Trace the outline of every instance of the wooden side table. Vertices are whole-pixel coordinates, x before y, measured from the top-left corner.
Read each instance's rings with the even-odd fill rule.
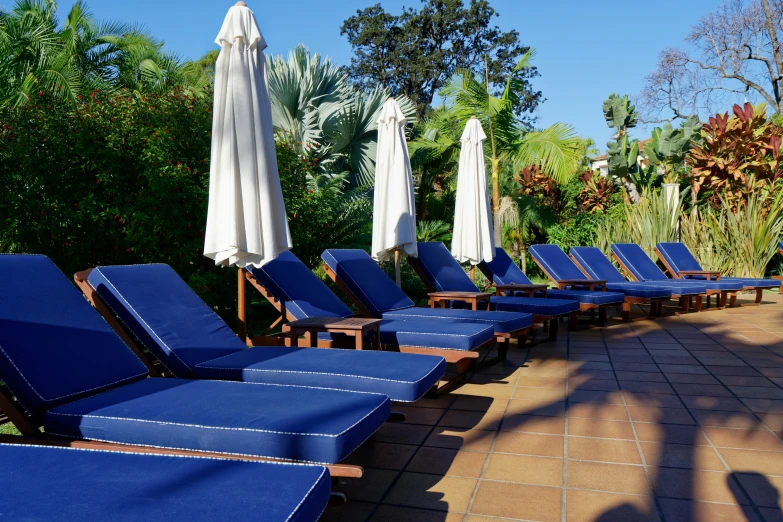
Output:
[[[291,333],[291,344],[294,348],[299,345],[299,336],[305,336],[306,347],[317,347],[317,334],[322,332],[335,333],[341,333],[355,338],[355,349],[360,350],[364,349],[364,342],[366,334],[370,334],[372,339],[370,349],[379,349],[379,327],[382,320],[371,318],[359,318],[351,317],[345,318],[323,317],[313,317],[292,321],[282,326],[283,333]]]
[[[546,294],[548,286],[545,284],[512,284],[514,283],[505,285],[500,284],[495,286],[495,291],[497,296],[502,296],[507,291],[511,291],[513,296],[516,292],[525,294],[529,297],[535,297],[536,292],[542,292],[542,297],[546,297]]]
[[[472,310],[477,310],[480,302],[483,310],[488,310],[489,308],[491,293],[477,292],[452,292],[442,291],[436,292],[428,293],[430,307],[435,309],[436,305],[442,308],[446,308],[451,300],[464,301],[470,304]]]

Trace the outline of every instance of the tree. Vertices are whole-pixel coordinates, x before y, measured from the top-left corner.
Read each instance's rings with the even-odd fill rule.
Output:
[[[645,119],[652,122],[686,119],[691,115],[702,113],[713,113],[734,97],[761,98],[776,112],[783,112],[783,49],[780,44],[783,37],[783,3],[779,0],[725,0],[716,10],[704,16],[693,27],[687,40],[696,50],[691,54],[676,48],[666,50],[660,54],[657,69],[646,78],[646,85],[641,94],[640,101],[645,111]]]
[[[388,89],[393,97],[403,93],[417,104],[419,115],[423,115],[441,89],[457,70],[466,69],[482,75],[487,67],[490,84],[501,85],[519,59],[529,48],[520,44],[518,31],[502,32],[498,27],[491,25],[493,18],[498,16],[487,0],[473,0],[465,7],[463,0],[422,0],[422,9],[405,8],[400,15],[391,15],[379,4],[357,11],[356,15],[344,21],[340,35],[346,35],[354,53],[347,71],[354,82],[362,88],[379,84]],[[521,102],[515,109],[519,115],[532,113],[541,100],[541,93],[532,89],[528,80],[539,75],[535,67],[528,67],[519,79],[519,94]]]
[[[522,120],[516,116],[519,107],[523,104],[526,81],[525,69],[529,68],[536,52],[531,49],[519,61],[503,81],[504,87],[500,96],[493,96],[487,75],[476,77],[470,69],[459,70],[442,92],[447,101],[447,109],[463,129],[465,124],[473,116],[479,119],[487,136],[485,152],[490,168],[490,186],[494,224],[495,243],[502,245],[502,227],[498,214],[501,202],[501,172],[505,169],[518,170],[525,166],[536,165],[548,176],[559,182],[566,182],[575,175],[581,158],[580,141],[571,125],[556,123],[545,129],[530,131]],[[419,141],[415,146],[417,151],[428,144]],[[431,148],[441,147],[443,144],[433,144]]]

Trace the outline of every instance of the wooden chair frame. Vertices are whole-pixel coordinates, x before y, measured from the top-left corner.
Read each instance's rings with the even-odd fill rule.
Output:
[[[653,250],[664,266],[667,273],[674,279],[687,281],[682,275],[702,275],[708,277],[716,276],[715,281],[719,281],[721,276],[720,272],[714,271],[683,271],[678,273],[670,265],[656,246]],[[714,295],[720,296],[716,299],[716,306],[720,309],[724,308],[727,304],[727,299],[729,307],[735,307],[737,298],[737,291],[727,291],[723,290],[707,289],[707,301],[706,305],[709,309],[711,296]],[[756,303],[760,303],[763,289],[757,289],[756,301]],[[756,290],[752,287],[743,287],[743,290]]]
[[[771,279],[783,281],[783,274],[775,276],[771,276]],[[783,285],[782,283],[779,289],[780,294],[783,294]],[[778,250],[781,255],[782,257],[783,255],[783,248],[779,248]]]
[[[32,419],[20,408],[7,389],[0,387],[0,408],[28,441],[22,443],[63,446],[79,448],[112,450],[136,453],[152,453],[168,455],[186,455],[205,456],[241,460],[280,461],[285,459],[255,457],[235,456],[228,454],[190,450],[181,450],[149,448],[112,443],[107,443],[49,436],[42,433],[39,429],[42,425],[41,421]],[[165,377],[169,372],[158,371],[162,366],[151,353],[144,351],[133,339],[128,331],[89,283],[87,279],[92,269],[76,272],[73,278],[85,297],[144,364],[155,372],[150,372],[151,377]],[[333,477],[360,478],[364,470],[359,466],[340,464],[326,465]]]
[[[680,310],[683,314],[689,311],[692,304],[695,312],[700,312],[703,305],[703,298],[705,294],[699,294],[695,296],[695,303],[692,296],[673,293],[671,298],[679,301]],[[638,280],[633,273],[613,251],[611,254],[613,259],[617,262],[623,272],[634,281],[638,281]],[[662,307],[662,303],[659,303],[659,307]]]
[[[433,394],[444,393],[466,380],[468,370],[475,364],[475,360],[479,358],[479,350],[492,344],[494,340],[481,345],[472,351],[442,350],[409,346],[399,346],[381,345],[381,349],[406,353],[412,353],[443,357],[447,363],[456,363],[457,369],[456,377],[434,390]],[[287,321],[293,321],[297,319],[285,309],[285,305],[278,300],[248,271],[240,268],[240,273],[245,273],[239,283],[239,296],[244,294],[243,288],[245,280],[275,307]],[[317,347],[324,348],[340,347],[345,348],[354,348],[354,346],[331,341],[317,340]],[[260,338],[248,338],[249,343],[253,343]],[[367,312],[359,305],[362,315]],[[246,316],[239,318],[245,322]]]

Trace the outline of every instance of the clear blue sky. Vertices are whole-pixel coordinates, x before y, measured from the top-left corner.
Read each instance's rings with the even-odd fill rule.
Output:
[[[717,6],[719,0],[660,0],[656,3],[615,0],[489,0],[500,16],[495,21],[504,30],[516,29],[520,33],[522,42],[537,49],[537,65],[542,76],[534,81],[534,86],[543,92],[546,101],[538,109],[539,125],[543,126],[560,121],[572,123],[581,135],[593,137],[602,151],[611,134],[602,117],[601,103],[610,93],[635,94],[641,90],[645,75],[654,69],[658,53],[665,48],[682,45],[692,23]],[[387,11],[397,12],[404,6],[419,7],[420,0],[245,0],[256,15],[271,53],[285,53],[300,42],[341,64],[350,62],[351,51],[346,39],[340,36],[341,23],[357,10],[381,2]],[[224,0],[86,0],[97,19],[140,23],[166,43],[166,48],[192,60],[215,47],[213,42],[227,10],[235,2]],[[58,7],[62,19],[75,0],[59,0]],[[0,0],[0,4],[9,7],[13,0]]]

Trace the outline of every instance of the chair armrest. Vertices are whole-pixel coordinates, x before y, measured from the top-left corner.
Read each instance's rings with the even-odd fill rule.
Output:
[[[683,270],[678,272],[680,277],[685,276],[690,276],[694,275],[705,276],[711,280],[714,276],[716,281],[720,280],[721,275],[721,271],[715,271],[693,270]]]
[[[488,298],[493,294],[486,292],[476,292],[440,291],[438,292],[431,292],[426,295],[432,298],[448,298],[457,299],[461,298],[466,299],[479,298]]]
[[[506,291],[518,292],[525,293],[531,297],[537,292],[540,291],[545,294],[548,287],[546,284],[500,284],[495,286],[495,295],[502,295]]]
[[[590,290],[594,290],[596,286],[602,286],[605,291],[606,284],[606,280],[561,280],[557,282],[559,289],[564,289],[568,286],[586,286]]]

